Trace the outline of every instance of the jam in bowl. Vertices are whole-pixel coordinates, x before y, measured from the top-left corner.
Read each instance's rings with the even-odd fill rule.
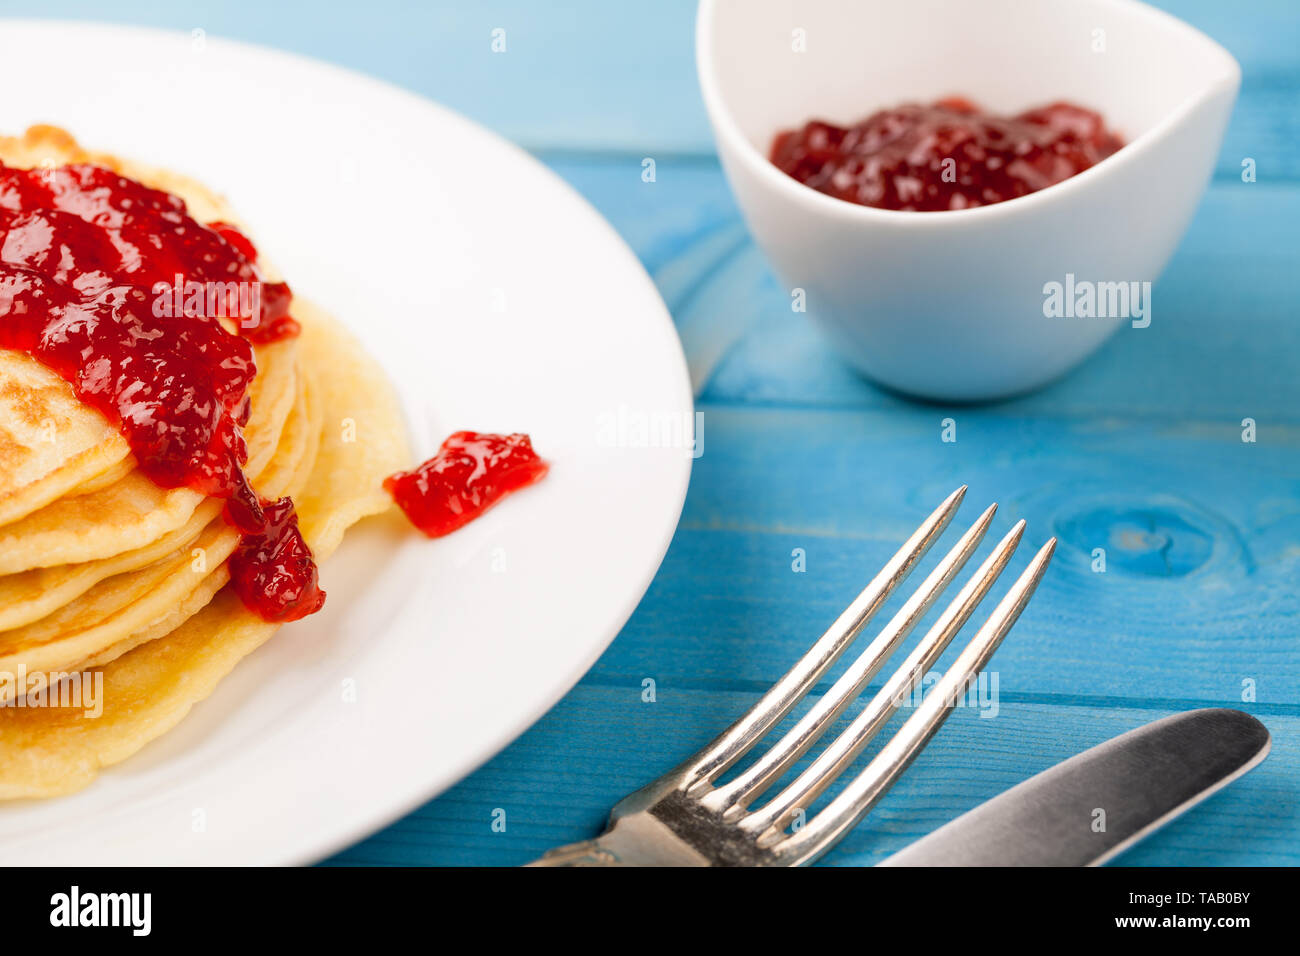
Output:
[[[1107,128],[1099,113],[1061,101],[1004,118],[981,110],[965,98],[950,97],[930,105],[908,104],[876,112],[847,128],[816,119],[777,134],[771,148],[772,163],[798,181],[825,194],[863,205],[902,211],[947,211],[974,208],[1020,197],[1059,183],[1092,167],[1123,147],[1122,137]]]
[[[697,23],[697,61],[701,89],[724,172],[754,239],[780,279],[784,309],[794,300],[844,358],[869,379],[903,393],[939,400],[988,400],[1036,389],[1081,362],[1113,334],[1150,335],[1177,316],[1162,314],[1157,279],[1187,228],[1215,164],[1240,81],[1240,68],[1223,48],[1185,23],[1136,2],[1025,3],[1020,0],[917,0],[904,4],[882,0],[701,0]],[[1154,287],[1141,316],[1116,309],[1061,308],[1062,291]]]

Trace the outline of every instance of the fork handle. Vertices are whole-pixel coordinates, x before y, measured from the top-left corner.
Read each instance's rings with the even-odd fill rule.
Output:
[[[566,867],[617,866],[622,865],[617,855],[605,846],[597,839],[591,839],[562,846],[549,850],[540,858],[526,865],[530,867]]]

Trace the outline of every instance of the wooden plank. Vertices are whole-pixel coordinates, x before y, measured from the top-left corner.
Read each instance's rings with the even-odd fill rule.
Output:
[[[1035,415],[1165,418],[1219,424],[1250,417],[1275,424],[1300,422],[1300,383],[1292,364],[1278,357],[1299,352],[1300,252],[1300,188],[1226,182],[1211,186],[1182,244],[1153,293],[1153,321],[1149,329],[1122,328],[1101,351],[1057,383],[1026,398],[990,407],[989,413],[1018,418]],[[851,370],[825,341],[808,316],[791,312],[789,295],[746,234],[719,168],[711,161],[677,159],[658,164],[656,183],[641,182],[639,163],[626,158],[601,159],[560,157],[551,166],[586,195],[638,251],[673,313],[705,402],[908,410],[915,404],[875,387]]]
[[[1149,329],[1122,328],[1097,354],[1057,383],[1028,397],[996,406],[997,413],[1012,417],[1047,414],[1089,416],[1154,417],[1211,422],[1250,418],[1292,423],[1300,419],[1300,386],[1291,363],[1278,358],[1300,352],[1300,331],[1296,303],[1300,301],[1300,233],[1293,225],[1300,213],[1300,188],[1216,184],[1210,189],[1181,246],[1153,291],[1153,319]],[[790,312],[789,294],[757,259],[746,275],[729,274],[727,282],[742,289],[740,302],[754,303],[753,324],[717,367],[704,393],[705,400],[903,409],[911,403],[871,386],[845,366],[806,317]],[[689,326],[693,316],[688,304],[678,320]]]
[[[605,687],[585,682],[511,747],[461,784],[385,831],[333,858],[331,864],[521,864],[554,846],[596,835],[614,801],[654,778],[708,740],[757,698],[757,693],[708,691],[660,681],[654,703],[642,702],[640,681]],[[1003,701],[996,719],[983,719],[976,708],[960,708],[890,793],[824,862],[830,865],[869,865],[1032,774],[1115,735],[1172,712],[1164,707],[1114,709]],[[1274,736],[1274,750],[1261,766],[1116,861],[1122,865],[1300,865],[1300,818],[1294,813],[1296,776],[1300,773],[1300,717],[1263,715]],[[505,810],[505,832],[492,831],[495,810]]]
[[[1049,534],[1062,542],[1037,598],[998,660],[1006,686],[1020,695],[1236,702],[1251,678],[1263,703],[1300,704],[1300,599],[1293,584],[1300,576],[1300,504],[1296,500],[1296,433],[1244,445],[1229,425],[1217,432],[1178,425],[1015,419],[971,408],[957,416],[957,442],[941,442],[941,410],[919,406],[879,413],[704,406],[704,455],[697,461],[681,526],[646,600],[592,673],[607,681],[662,674],[676,680],[760,687],[774,679],[858,592],[932,507],[961,482],[971,486],[964,522],[993,500],[1003,504],[990,538],[1023,516],[1030,530],[1018,568]],[[792,571],[794,549],[804,549],[807,571]],[[1093,571],[1096,548],[1105,549],[1105,573]]]

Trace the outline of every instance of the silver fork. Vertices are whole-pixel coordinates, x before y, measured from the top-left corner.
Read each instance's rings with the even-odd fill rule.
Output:
[[[971,681],[977,677],[1029,601],[1049,562],[1056,543],[1053,537],[1041,548],[972,639],[910,717],[859,774],[819,812],[805,820],[805,811],[864,749],[959,632],[1008,563],[1022,538],[1025,522],[1019,520],[965,584],[915,648],[849,726],[794,780],[759,808],[751,804],[796,763],[848,707],[960,571],[982,540],[998,507],[991,504],[845,672],[802,718],[754,763],[724,785],[715,782],[790,712],[847,648],[949,525],[966,492],[964,484],[933,512],[814,645],[746,714],[698,753],[650,785],[624,798],[612,809],[608,828],[600,837],[551,850],[531,866],[794,866],[814,861],[853,828],[904,771],[939,728]]]

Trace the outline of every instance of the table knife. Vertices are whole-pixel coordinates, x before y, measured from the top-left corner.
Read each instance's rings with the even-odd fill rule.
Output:
[[[1212,707],[1181,713],[1146,724],[1087,750],[1027,780],[957,818],[882,862],[886,866],[1088,866],[1104,863],[1258,765],[1268,753],[1271,739],[1265,726],[1247,713]]]

